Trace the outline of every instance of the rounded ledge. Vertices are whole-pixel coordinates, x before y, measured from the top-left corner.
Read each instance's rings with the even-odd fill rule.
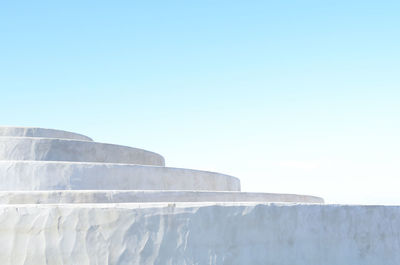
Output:
[[[93,139],[87,136],[80,134],[68,131],[52,129],[36,127],[11,126],[0,126],[0,137],[33,137],[52,138],[69,139],[87,141],[93,141]]]
[[[19,190],[199,190],[222,191],[240,191],[240,181],[232,176],[204,171],[187,169],[172,168],[157,166],[126,164],[104,163],[65,162],[47,161],[0,161],[0,190],[6,191]]]
[[[168,191],[150,190],[110,190],[106,191],[82,190],[65,190],[63,191],[0,191],[0,204],[57,204],[80,203],[88,203],[92,204],[105,203],[146,203],[169,202],[263,202],[308,203],[324,203],[323,199],[318,197],[305,195],[287,194],[265,193],[234,192],[214,191],[180,191],[172,190]]]
[[[22,160],[45,161],[60,161],[83,162],[118,163],[136,164],[162,166],[166,165],[163,157],[157,153],[137,148],[112,144],[78,140],[70,139],[65,139],[30,137],[0,137],[0,160]]]

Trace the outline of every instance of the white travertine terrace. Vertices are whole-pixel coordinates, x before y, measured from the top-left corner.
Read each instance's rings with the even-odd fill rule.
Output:
[[[86,162],[122,163],[165,166],[164,158],[160,155],[149,151],[130,147],[86,141],[65,139],[46,138],[26,137],[0,137],[0,160],[25,160],[48,161],[63,161]]]
[[[214,191],[166,190],[161,191],[155,190],[64,190],[55,190],[51,191],[32,191],[28,193],[19,191],[0,191],[0,204],[55,204],[78,203],[134,203],[157,202],[230,202],[286,202],[301,201],[305,203],[323,203],[322,199],[318,197],[289,194],[261,193],[236,192],[232,191]]]
[[[30,127],[10,127],[0,126],[0,136],[19,137],[30,137],[49,138],[72,139],[76,140],[93,141],[91,138],[83,135],[66,131],[50,129]]]
[[[165,167],[164,159],[161,155],[141,149],[95,142],[89,137],[74,133],[52,129],[13,127],[0,127],[0,246],[0,264],[53,264],[89,264],[175,264],[179,265],[200,264],[247,264],[304,265],[375,264],[400,265],[400,207],[324,205],[322,198],[306,195],[240,192],[240,180],[234,177],[214,172]]]
[[[196,170],[129,164],[74,162],[21,161],[0,161],[0,190],[203,190],[226,191],[240,191],[240,181],[234,177],[217,173]]]
[[[218,265],[260,265],[264,264],[285,265],[400,265],[400,207],[354,206],[345,206],[314,204],[220,203],[198,203],[67,204],[47,205],[40,204],[14,205],[0,205],[0,263],[18,265],[65,264],[72,265],[107,264],[162,265],[166,264],[177,265],[205,264]]]

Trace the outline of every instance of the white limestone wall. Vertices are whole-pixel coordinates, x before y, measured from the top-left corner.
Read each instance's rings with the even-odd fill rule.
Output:
[[[35,137],[50,138],[73,139],[78,140],[93,141],[90,137],[75,133],[66,131],[50,129],[43,128],[27,127],[22,127],[0,126],[0,137],[6,136],[11,137]]]
[[[240,180],[234,177],[212,172],[165,167],[164,159],[161,155],[141,149],[93,142],[89,137],[65,131],[37,128],[15,127],[0,127],[0,265],[36,264],[69,264],[73,265],[100,264],[139,264],[216,265],[220,264],[327,265],[400,265],[400,207],[323,205],[323,199],[313,196],[289,194],[249,193],[240,192]],[[279,202],[285,204],[269,204],[265,202]]]
[[[203,171],[186,169],[126,164],[98,163],[56,162],[38,161],[0,161],[0,190],[109,190],[203,190],[226,191],[240,191],[240,180],[234,177],[218,173]]]
[[[313,196],[289,194],[257,193],[227,191],[200,191],[178,190],[56,190],[50,191],[0,191],[0,204],[49,204],[82,203],[138,203],[161,202],[290,202],[313,203],[324,203],[323,199],[318,197]]]
[[[62,139],[27,137],[0,137],[0,160],[26,160],[49,161],[65,161],[88,162],[121,163],[149,165],[164,166],[165,164],[164,158],[159,154],[141,149],[124,146],[86,141]]]
[[[14,205],[0,206],[0,264],[25,265],[50,264],[54,265],[63,264],[78,265],[99,264],[113,264],[117,265],[134,264],[146,265],[155,264],[190,265],[194,264],[221,265],[265,264],[282,265],[400,265],[400,207],[367,206],[306,205],[243,203],[188,203],[164,204],[108,204]]]
[[[0,191],[4,191],[0,200],[4,203],[50,203],[55,202],[110,203],[182,201],[194,202],[213,201],[262,201],[301,202],[318,203],[324,201],[319,197],[289,194],[243,193],[228,193],[232,191],[240,191],[240,180],[234,177],[214,172],[165,167],[164,159],[161,155],[145,150],[123,146],[93,142],[89,137],[70,132],[58,130],[28,127],[0,127]],[[77,190],[82,192],[67,192]],[[33,191],[43,191],[38,193]]]

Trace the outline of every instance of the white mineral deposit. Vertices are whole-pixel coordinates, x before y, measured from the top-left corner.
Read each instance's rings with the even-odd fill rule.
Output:
[[[82,265],[108,264],[213,265],[220,264],[233,265],[237,264],[310,265],[400,265],[400,206],[324,205],[323,198],[305,195],[241,192],[239,178],[214,172],[165,167],[164,157],[156,153],[136,148],[94,142],[91,138],[75,133],[51,129],[16,127],[0,127],[0,264],[24,265],[59,264]]]

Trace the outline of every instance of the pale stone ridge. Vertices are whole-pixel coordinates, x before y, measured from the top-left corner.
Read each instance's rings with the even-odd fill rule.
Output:
[[[213,172],[185,169],[151,166],[124,164],[99,163],[58,162],[38,161],[0,161],[0,190],[93,190],[201,190],[224,191],[240,191],[240,180],[231,176]]]
[[[108,204],[16,205],[0,206],[0,264],[25,265],[49,264],[56,265],[87,265],[91,264],[104,265],[108,264],[121,265],[163,265],[168,264],[181,265],[204,264],[215,265],[219,264],[234,265],[252,264],[297,265],[396,265],[400,264],[400,207],[368,206],[303,205],[244,203],[197,203],[165,204]]]
[[[64,139],[44,138],[22,137],[0,137],[0,160],[25,160],[48,161],[66,161],[89,162],[121,163],[165,166],[164,158],[159,154],[145,150],[131,147],[109,144],[86,141]]]
[[[196,191],[138,190],[112,190],[108,191],[104,190],[63,190],[59,191],[0,191],[0,204],[54,204],[77,203],[137,203],[160,202],[280,202],[313,203],[324,203],[323,199],[318,197],[312,196],[289,194],[260,193],[238,192],[208,191]]]
[[[0,126],[0,137],[6,136],[7,137],[30,137],[51,138],[72,139],[76,140],[93,141],[90,137],[76,133],[71,132],[67,131],[51,129],[32,127],[25,127],[5,126]]]
[[[90,265],[160,264],[187,265],[251,264],[298,265],[374,265],[379,264],[400,265],[400,207],[368,206],[345,206],[323,205],[323,198],[307,195],[240,192],[240,179],[214,172],[165,167],[164,157],[156,153],[136,148],[94,142],[86,136],[63,131],[38,128],[0,127],[0,264],[25,265],[53,264]],[[267,202],[282,202],[282,204],[272,204]]]

